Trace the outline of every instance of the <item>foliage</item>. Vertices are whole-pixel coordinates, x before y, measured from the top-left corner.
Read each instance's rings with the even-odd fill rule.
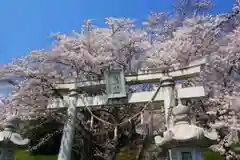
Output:
[[[15,160],[56,160],[57,158],[57,156],[55,155],[51,156],[37,155],[30,155],[28,152],[24,151],[20,151],[22,150],[18,151],[17,150]]]
[[[43,160],[41,159],[48,160],[56,160],[57,158],[57,156],[55,155],[50,156],[44,155],[46,156],[42,155],[33,155],[32,153],[32,155],[25,151],[21,151],[21,150],[16,152],[16,158],[14,159],[19,160]],[[205,160],[222,160],[222,156],[221,158],[217,153],[214,153],[210,151],[206,151],[204,154]],[[126,159],[126,156],[130,156],[129,157],[134,159],[135,157],[135,150],[131,150],[129,151],[128,149],[127,153],[129,153],[125,156],[126,153],[124,152],[120,152],[118,155],[119,160],[124,159]]]
[[[223,158],[220,154],[216,152],[212,152],[211,150],[206,150],[204,153],[204,159],[207,160],[223,160]]]
[[[38,126],[40,120],[31,121],[27,126],[24,127],[27,129],[23,130],[22,131],[22,135],[23,133],[24,137],[31,137],[30,148],[31,148],[29,151],[34,154],[35,154],[54,155],[58,153],[61,140],[62,134],[61,132],[55,134],[47,141],[43,144],[38,147],[33,147],[35,146],[39,143],[41,142],[42,137],[59,129],[60,128],[64,127],[63,126],[60,122],[60,124],[56,121],[49,118],[48,119],[47,121],[46,119],[44,125]]]

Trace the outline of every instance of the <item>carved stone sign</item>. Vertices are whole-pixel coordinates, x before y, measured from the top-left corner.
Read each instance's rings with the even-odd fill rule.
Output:
[[[106,89],[107,94],[109,99],[118,98],[125,98],[127,96],[126,91],[125,81],[124,74],[123,70],[119,70],[121,69],[117,70],[109,70],[105,72]]]

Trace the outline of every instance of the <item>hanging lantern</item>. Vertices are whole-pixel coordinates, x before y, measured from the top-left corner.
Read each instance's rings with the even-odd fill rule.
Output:
[[[124,73],[122,69],[112,69],[114,70],[109,70],[105,71],[106,90],[109,99],[120,98],[125,98],[127,96],[125,82]]]

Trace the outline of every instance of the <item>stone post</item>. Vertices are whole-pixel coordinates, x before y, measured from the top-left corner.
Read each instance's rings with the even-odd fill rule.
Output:
[[[69,97],[68,115],[68,118],[65,124],[62,137],[61,144],[58,156],[58,160],[71,160],[72,147],[74,138],[75,127],[76,115],[77,111],[76,110],[77,96],[77,92],[75,88],[74,88],[70,90]]]

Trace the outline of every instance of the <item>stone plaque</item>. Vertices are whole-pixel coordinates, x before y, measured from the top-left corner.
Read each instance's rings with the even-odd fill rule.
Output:
[[[105,72],[106,89],[107,95],[108,93],[108,98],[123,98],[127,96],[126,91],[125,80],[123,70],[110,70]]]

